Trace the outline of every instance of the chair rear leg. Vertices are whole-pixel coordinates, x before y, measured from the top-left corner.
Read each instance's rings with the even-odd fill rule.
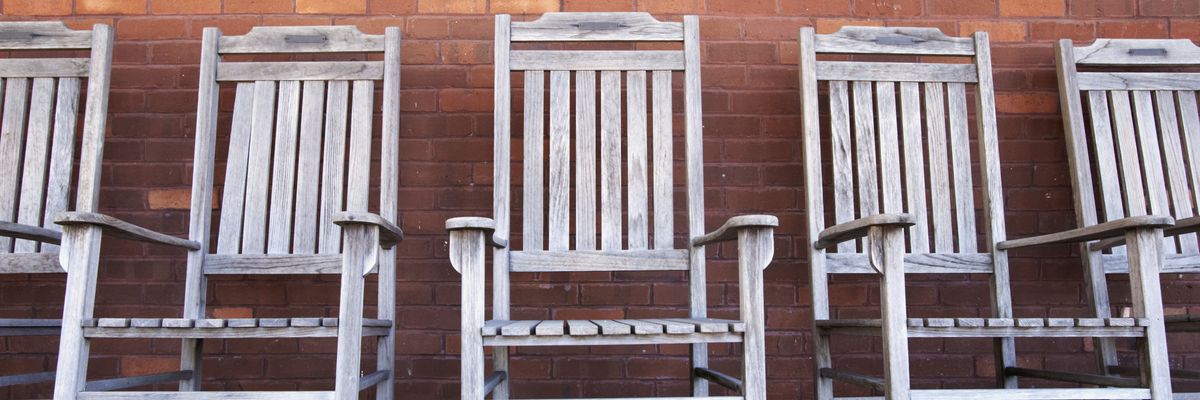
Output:
[[[101,228],[93,226],[66,226],[63,230],[63,237],[60,257],[63,267],[68,271],[59,351],[54,392],[54,400],[74,400],[85,387],[90,346],[88,341],[83,335],[82,321],[93,317],[95,290],[100,248]]]
[[[185,371],[192,371],[191,376],[187,379],[181,380],[179,386],[179,391],[201,391],[202,371],[203,340],[199,339],[183,339],[181,349],[181,369]]]
[[[509,352],[507,347],[492,347],[493,367],[493,371],[504,371],[509,372]],[[510,375],[498,383],[491,393],[492,400],[508,400],[511,394],[510,389]]]
[[[830,345],[830,336],[822,333],[818,330],[814,328],[814,333],[812,337],[813,342],[814,372],[814,378],[815,400],[833,400],[833,388],[834,384],[833,380],[822,376],[820,371],[825,368],[832,368],[832,361]]]

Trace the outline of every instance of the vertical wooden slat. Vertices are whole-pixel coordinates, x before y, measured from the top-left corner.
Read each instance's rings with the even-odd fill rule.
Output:
[[[353,81],[352,106],[350,124],[350,152],[353,156],[348,159],[348,167],[346,202],[346,210],[356,212],[365,212],[368,208],[370,189],[370,169],[372,149],[372,117],[374,110],[374,90],[375,82],[368,80]]]
[[[601,250],[618,250],[622,248],[621,196],[621,104],[620,71],[601,71],[601,127],[600,148]]]
[[[246,195],[243,221],[241,254],[264,254],[269,185],[269,177],[270,169],[268,164],[270,159],[276,95],[276,81],[260,81],[255,83],[248,162],[247,172]]]
[[[804,200],[807,225],[806,232],[810,238],[815,237],[826,228],[824,220],[824,195],[821,146],[822,134],[820,115],[818,81],[816,75],[815,30],[809,26],[801,28],[798,41],[799,55],[799,82],[801,99],[805,188]],[[812,371],[815,399],[833,399],[833,380],[822,376],[819,369],[832,367],[829,335],[823,334],[817,325],[817,321],[829,319],[830,314],[827,272],[825,266],[826,250],[814,248],[808,251],[812,318],[811,346],[813,350],[814,371]],[[830,100],[834,98],[831,88]],[[843,98],[845,92],[843,83]]]
[[[856,81],[851,84],[853,102],[856,169],[858,181],[857,187],[859,208],[858,212],[860,217],[873,215],[879,213],[879,184],[877,174],[877,143],[875,127],[875,115],[873,103],[873,94],[871,81]],[[863,238],[861,242],[864,252],[869,246],[869,238]]]
[[[300,120],[298,164],[296,176],[296,189],[293,244],[293,254],[315,254],[317,239],[317,221],[320,186],[321,143],[322,118],[324,113],[325,81],[307,81],[303,83]]]
[[[544,75],[543,71],[525,71],[524,76],[524,137],[523,146],[524,150],[523,199],[523,250],[544,250],[543,233],[545,208],[543,206],[543,170],[544,145],[543,120],[544,112],[543,107]]]
[[[385,27],[384,71],[381,115],[380,186],[379,215],[388,221],[399,223],[397,216],[399,189],[399,140],[400,128],[401,32],[399,27]],[[382,249],[378,259],[378,280],[376,312],[376,319],[396,321],[396,247],[388,249]],[[376,371],[389,371],[395,369],[395,340],[396,334],[393,330],[389,335],[379,338],[376,343]],[[386,379],[378,384],[375,391],[376,400],[389,400],[394,398],[396,373],[389,373]]]
[[[1141,150],[1142,160],[1142,165],[1151,214],[1160,215],[1170,215],[1167,189],[1164,177],[1158,127],[1156,125],[1156,118],[1151,92],[1139,90],[1132,93],[1135,117],[1136,130]],[[1164,238],[1164,253],[1169,254],[1179,253],[1174,238]]]
[[[932,216],[932,230],[934,242],[934,252],[940,253],[947,252],[953,252],[953,229],[951,216],[949,169],[950,164],[948,155],[943,84],[939,83],[925,83],[925,93],[927,130],[929,153],[930,192]]]
[[[673,249],[674,210],[673,195],[673,158],[672,95],[671,91],[672,71],[653,71],[652,80],[653,172],[654,197],[653,202],[654,224],[654,249]]]
[[[267,252],[273,254],[289,253],[292,234],[297,155],[300,85],[300,81],[284,81],[279,84],[278,103],[277,107],[272,168],[272,179],[270,201],[268,240]]]
[[[1109,221],[1124,218],[1125,214],[1120,183],[1120,174],[1113,141],[1113,133],[1107,95],[1102,91],[1088,91],[1088,101],[1091,129],[1099,180],[1099,188],[1105,214],[1105,220]],[[1113,249],[1122,251],[1124,249]]]
[[[648,249],[648,204],[647,144],[646,71],[628,71],[626,75],[627,79],[626,104],[627,108],[627,142],[626,147],[628,190],[627,188],[628,249]]]
[[[1187,181],[1187,172],[1183,157],[1184,153],[1181,141],[1175,102],[1173,93],[1169,91],[1159,91],[1154,94],[1157,105],[1157,118],[1167,173],[1172,210],[1171,215],[1177,219],[1189,218],[1194,215],[1191,197],[1192,193]],[[1195,254],[1200,251],[1195,234],[1190,233],[1178,236],[1180,251],[1187,254]]]
[[[244,82],[237,84],[231,126],[229,150],[227,159],[219,226],[217,254],[238,254],[242,229],[249,150],[251,126],[251,119],[254,112],[254,95],[255,83]]]
[[[850,122],[849,94],[847,81],[829,81],[830,118],[831,142],[831,161],[833,165],[834,198],[835,208],[835,223],[842,223],[855,219],[855,207],[854,200],[855,194],[852,145]],[[855,241],[845,241],[838,244],[837,248],[839,253],[855,252]]]
[[[887,213],[903,213],[903,200],[900,164],[900,151],[897,122],[895,91],[896,87],[895,83],[889,82],[876,82],[876,104],[878,123],[880,166],[880,182],[883,195],[882,212]]]
[[[596,250],[596,105],[595,101],[596,81],[595,71],[577,71],[575,80],[576,100],[575,114],[576,176],[575,218],[576,224],[576,250]]]
[[[1137,142],[1131,108],[1129,93],[1125,91],[1111,91],[1110,110],[1116,130],[1118,142],[1118,158],[1121,169],[1121,178],[1126,195],[1127,215],[1132,216],[1146,215],[1147,210],[1143,182],[1140,157],[1138,153]]]
[[[50,131],[55,85],[54,78],[34,78],[31,101],[29,108],[28,123],[21,181],[20,199],[16,222],[22,224],[33,226],[40,226],[44,216],[46,174],[48,165]],[[38,242],[18,239],[14,244],[14,252],[25,253],[38,251]]]
[[[949,108],[951,157],[953,168],[953,178],[958,244],[958,252],[971,253],[976,252],[978,232],[976,228],[969,137],[968,131],[967,100],[965,92],[965,83],[948,83],[947,87],[948,95],[947,100]]]
[[[24,147],[29,78],[8,78],[5,83],[2,121],[0,121],[0,171],[9,171],[0,175],[0,220],[13,221],[15,216],[19,194],[19,182],[22,153]],[[12,252],[13,239],[5,237],[0,237],[0,253]]]
[[[1180,118],[1179,127],[1186,150],[1187,162],[1192,190],[1192,202],[1187,203],[1186,207],[1196,207],[1195,193],[1200,191],[1200,111],[1197,106],[1196,92],[1190,91],[1176,91],[1178,112]]]
[[[75,136],[78,117],[78,108],[80,84],[80,78],[59,78],[54,115],[54,126],[47,186],[45,212],[42,227],[56,227],[52,220],[58,213],[66,211],[69,200],[72,178]],[[59,246],[48,244],[42,244],[42,252],[57,252]]]
[[[917,219],[917,224],[909,228],[909,244],[912,253],[925,253],[929,251],[928,225],[925,178],[925,167],[923,147],[924,140],[922,134],[920,88],[917,82],[903,82],[900,84],[901,106],[902,140],[904,148],[905,191],[908,205],[908,211]]]
[[[570,71],[550,71],[550,124],[549,128],[550,140],[550,177],[549,216],[547,237],[549,250],[565,250],[569,249],[570,218],[570,135]]]
[[[344,185],[345,181],[346,137],[347,122],[349,110],[349,81],[330,81],[327,87],[325,111],[324,143],[321,174],[322,178],[319,217],[319,253],[324,254],[339,253],[341,248],[341,228],[332,222],[332,215],[343,210]]]

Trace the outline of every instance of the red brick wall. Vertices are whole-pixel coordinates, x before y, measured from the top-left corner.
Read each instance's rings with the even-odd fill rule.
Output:
[[[984,29],[992,34],[1009,235],[1015,237],[1073,227],[1071,195],[1055,87],[1051,41],[1064,37],[1086,42],[1097,36],[1200,38],[1200,3],[1196,0],[675,0],[0,0],[4,19],[64,19],[77,28],[104,21],[117,29],[110,122],[103,177],[103,210],[158,230],[181,234],[186,231],[200,29],[217,25],[230,35],[264,24],[353,24],[377,34],[386,26],[404,27],[400,223],[409,235],[399,251],[398,396],[411,399],[455,398],[458,390],[458,277],[448,265],[442,221],[449,216],[490,215],[491,101],[491,38],[493,13],[537,14],[549,11],[648,11],[668,20],[685,13],[701,15],[710,226],[737,212],[766,212],[781,216],[776,261],[766,273],[770,397],[807,398],[811,387],[808,332],[809,300],[804,243],[795,38],[799,27],[813,25],[825,33],[845,24],[931,25],[957,36]],[[686,395],[686,349],[680,346],[577,349],[521,349],[511,372],[521,397]],[[652,276],[547,274],[538,279],[519,276],[513,287],[517,317],[541,318],[550,304],[556,316],[637,316],[686,307],[686,288],[677,275]],[[317,389],[331,387],[333,342],[329,340],[213,341],[206,348],[208,389]],[[182,297],[180,253],[113,240],[105,243],[98,313],[109,316],[177,316]],[[237,278],[213,279],[209,296],[214,317],[272,316],[331,311],[336,305],[336,278]],[[1018,252],[1012,266],[1019,315],[1082,315],[1081,272],[1068,246]],[[921,341],[912,343],[917,387],[987,386],[992,372],[988,341]],[[177,341],[103,341],[95,345],[91,376],[133,375],[176,368]],[[973,315],[986,307],[986,280],[978,278],[914,282],[908,294],[914,315]],[[60,313],[61,277],[0,277],[0,312],[52,317]],[[1021,365],[1086,371],[1092,359],[1088,341],[1067,340],[1021,341]],[[0,373],[52,368],[56,342],[42,338],[0,340],[0,352],[19,355],[0,363]],[[734,248],[722,248],[710,274],[710,304],[729,314],[736,305]],[[833,301],[848,308],[873,309],[879,300],[871,280],[849,280],[832,288]],[[878,343],[839,340],[839,365],[878,373]],[[1200,343],[1173,336],[1173,364],[1200,367]],[[1195,285],[1167,283],[1167,300],[1180,309],[1200,297]],[[729,346],[713,346],[717,366],[737,376],[737,358]],[[48,385],[0,391],[0,399],[48,396]]]

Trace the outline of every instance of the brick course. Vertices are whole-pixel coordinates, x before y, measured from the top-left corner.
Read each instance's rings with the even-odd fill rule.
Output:
[[[115,24],[117,36],[101,206],[104,211],[176,235],[186,234],[199,38],[202,27],[217,26],[233,36],[261,24],[354,24],[373,34],[388,26],[403,26],[400,224],[409,235],[398,252],[397,396],[403,399],[458,398],[458,275],[449,267],[442,221],[450,216],[491,215],[491,12],[538,13],[550,11],[649,11],[675,21],[681,13],[701,14],[709,227],[736,213],[762,212],[780,215],[775,263],[766,272],[770,396],[774,399],[809,398],[812,377],[808,331],[810,317],[799,127],[795,35],[803,25],[828,33],[845,24],[936,26],[955,36],[981,29],[992,33],[1009,235],[1019,237],[1071,227],[1074,223],[1053,66],[1052,42],[1064,36],[1084,43],[1099,35],[1117,37],[1175,37],[1200,40],[1197,0],[829,0],[490,0],[0,0],[5,20],[63,19],[76,28],[99,22]],[[520,397],[683,395],[687,394],[685,346],[588,348],[525,348],[517,351],[512,371]],[[514,315],[519,318],[617,318],[683,313],[686,295],[680,274],[560,274],[514,277]],[[206,346],[206,389],[315,390],[332,388],[332,340],[213,341]],[[105,241],[98,316],[177,316],[182,298],[183,257],[171,250],[112,240]],[[210,280],[210,314],[227,318],[336,313],[337,277],[215,277]],[[1078,258],[1069,245],[1018,251],[1011,260],[1017,311],[1022,316],[1082,316],[1085,310]],[[915,387],[986,387],[992,382],[992,360],[987,340],[913,340]],[[913,278],[909,290],[910,311],[914,316],[973,315],[987,313],[986,280],[954,276],[937,279]],[[94,346],[90,377],[112,377],[171,369],[178,342],[165,341],[104,341]],[[61,310],[62,276],[0,276],[0,315],[55,317]],[[1090,340],[1020,340],[1021,366],[1091,371]],[[709,303],[714,316],[736,316],[736,248],[710,249]],[[0,373],[46,370],[52,367],[56,340],[43,338],[0,338],[1,362]],[[843,316],[877,316],[879,301],[875,280],[837,279],[830,293]],[[880,342],[836,340],[840,366],[878,374]],[[1181,310],[1200,311],[1193,283],[1176,280],[1163,285],[1167,302]],[[1172,336],[1173,365],[1200,366],[1200,338]],[[714,345],[713,364],[738,376],[737,354],[732,346]],[[49,385],[0,389],[0,399],[48,397]],[[1114,294],[1128,286],[1114,280]],[[845,387],[840,393],[868,395]]]

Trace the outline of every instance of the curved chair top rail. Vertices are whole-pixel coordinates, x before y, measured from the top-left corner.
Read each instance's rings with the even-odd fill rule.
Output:
[[[70,29],[62,21],[36,21],[34,22],[0,22],[0,50],[86,50],[92,47],[93,30],[78,30]]]
[[[360,52],[381,52],[385,50],[385,35],[375,35],[365,34],[353,26],[299,26],[277,27],[254,27],[248,33],[238,36],[221,36],[218,46],[218,53],[223,55],[228,54],[299,53],[337,53]]]
[[[973,37],[949,37],[936,28],[846,26],[834,33],[815,35],[814,41],[816,53],[916,55],[967,56],[974,56],[976,51]]]
[[[1074,62],[1080,65],[1099,66],[1169,66],[1192,65],[1200,64],[1200,48],[1188,39],[1111,39],[1101,38],[1089,45],[1074,48]]]
[[[683,23],[659,21],[648,13],[640,12],[591,13],[585,12],[558,12],[545,14],[536,20],[523,22],[513,21],[511,27],[511,41],[516,42],[594,41],[682,41],[684,37]]]

